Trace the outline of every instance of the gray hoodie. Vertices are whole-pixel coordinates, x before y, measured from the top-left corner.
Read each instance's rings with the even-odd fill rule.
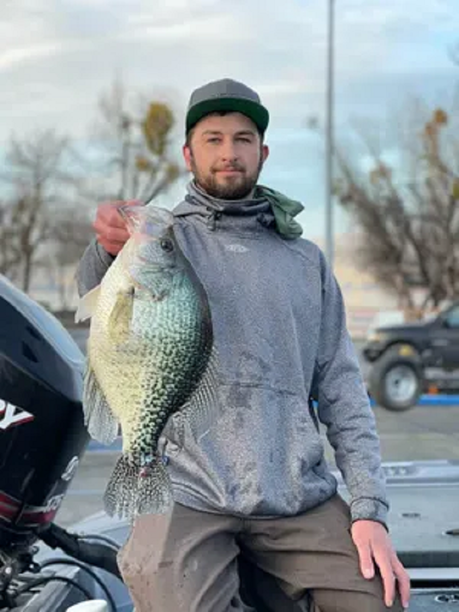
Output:
[[[287,239],[278,233],[270,204],[262,198],[233,202],[212,198],[190,183],[186,200],[174,210],[176,239],[204,285],[209,297],[220,364],[220,396],[222,404],[216,424],[203,437],[195,438],[190,431],[176,428],[171,418],[161,440],[161,450],[167,459],[176,501],[199,510],[255,517],[291,516],[306,511],[329,499],[337,491],[337,483],[326,463],[317,420],[326,426],[327,437],[334,449],[337,465],[349,490],[352,520],[371,519],[386,524],[388,505],[375,422],[352,343],[347,330],[341,291],[319,248],[303,238]],[[87,248],[79,264],[77,278],[80,296],[100,282],[113,259],[95,240]],[[317,398],[317,410],[312,407],[311,397]]]

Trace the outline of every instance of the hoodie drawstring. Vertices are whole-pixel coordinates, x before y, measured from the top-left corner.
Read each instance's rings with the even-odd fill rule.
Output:
[[[211,213],[208,218],[207,222],[207,226],[211,231],[215,231],[217,227],[217,220],[221,219],[222,213],[209,208],[206,210],[211,211]]]

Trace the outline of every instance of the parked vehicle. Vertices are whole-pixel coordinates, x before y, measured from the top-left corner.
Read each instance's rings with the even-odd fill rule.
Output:
[[[380,326],[371,332],[363,349],[364,359],[371,365],[367,378],[369,393],[376,403],[390,410],[399,411],[406,410],[416,405],[421,394],[432,392],[439,393],[459,393],[459,302],[454,302],[438,314],[419,322]]]

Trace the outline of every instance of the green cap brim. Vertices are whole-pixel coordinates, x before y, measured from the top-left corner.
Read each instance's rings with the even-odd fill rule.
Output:
[[[263,135],[269,125],[269,113],[265,107],[253,101],[230,97],[228,98],[217,98],[208,100],[198,103],[189,109],[186,119],[186,131],[187,133],[204,117],[214,112],[224,111],[231,112],[238,112],[246,116],[252,120]]]

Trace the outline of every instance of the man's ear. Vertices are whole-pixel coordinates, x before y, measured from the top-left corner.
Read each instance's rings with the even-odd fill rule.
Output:
[[[192,154],[190,146],[186,144],[184,145],[183,146],[182,151],[186,166],[188,171],[192,172],[191,164]]]
[[[266,161],[269,156],[270,152],[268,145],[263,145],[262,148],[262,157],[263,163]]]

